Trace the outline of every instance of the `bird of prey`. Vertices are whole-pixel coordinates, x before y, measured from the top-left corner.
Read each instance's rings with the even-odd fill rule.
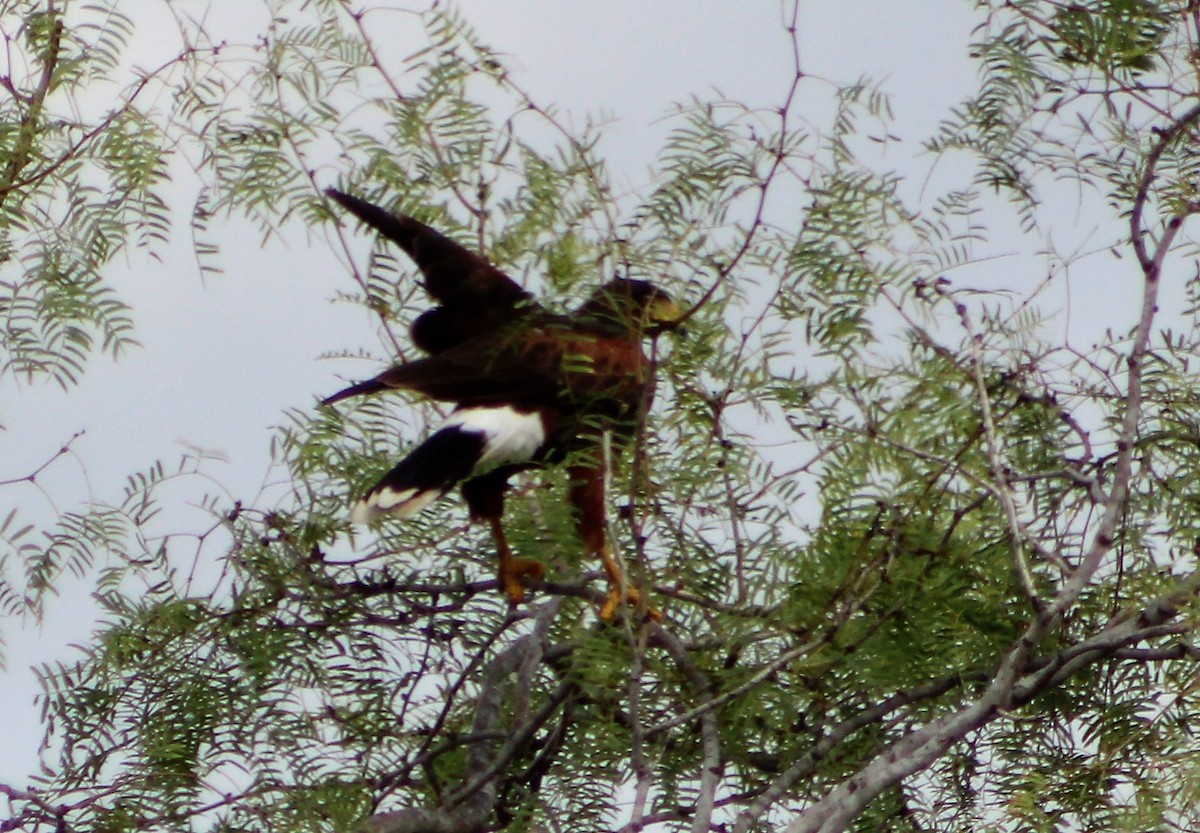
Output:
[[[449,419],[408,454],[352,507],[351,521],[366,525],[385,515],[409,518],[460,485],[472,521],[488,523],[499,555],[499,581],[511,605],[524,600],[523,577],[542,578],[545,569],[539,562],[514,555],[507,544],[502,524],[504,498],[510,476],[523,470],[566,461],[570,484],[568,496],[585,550],[602,562],[610,587],[600,615],[608,621],[637,594],[628,588],[606,535],[604,434],[609,433],[617,442],[629,436],[653,393],[643,338],[672,324],[679,312],[669,296],[647,281],[618,278],[603,285],[569,315],[550,312],[489,261],[412,217],[397,214],[332,188],[326,193],[346,210],[404,250],[422,272],[425,288],[437,305],[418,316],[411,328],[411,339],[427,356],[393,366],[373,378],[333,394],[322,402],[326,406],[350,397],[393,389],[410,390],[456,406]]]

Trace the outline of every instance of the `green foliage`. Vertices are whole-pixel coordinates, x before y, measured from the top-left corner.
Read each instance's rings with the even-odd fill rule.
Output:
[[[1161,51],[1164,39],[1171,33],[1171,23],[1168,11],[1150,0],[1102,0],[1102,2],[1075,5],[1057,10],[1054,32],[1062,44],[1063,60],[1090,65],[1108,74],[1149,71],[1155,68],[1154,56]]]
[[[195,148],[204,189],[192,220],[203,268],[221,268],[211,216],[247,218],[266,240],[296,222],[346,242],[357,232],[323,202],[321,186],[336,184],[431,222],[564,308],[612,272],[654,279],[689,308],[686,333],[655,338],[656,403],[611,471],[611,542],[660,621],[597,622],[598,566],[581,560],[561,469],[517,477],[505,517],[513,550],[547,565],[547,579],[514,611],[496,590],[493,544],[454,504],[367,531],[349,529],[344,507],[421,436],[439,409],[395,397],[289,412],[270,444],[284,484],[270,499],[206,498],[204,528],[185,532],[168,511],[171,481],[203,474],[197,460],[132,476],[121,499],[68,512],[44,531],[11,512],[0,523],[0,566],[25,578],[0,582],[0,611],[38,610],[66,575],[96,578],[104,625],[75,661],[40,667],[49,740],[38,792],[8,791],[21,829],[345,831],[371,817],[376,830],[404,829],[387,813],[431,812],[431,829],[779,829],[854,805],[835,830],[1182,830],[1197,822],[1194,658],[1197,443],[1197,279],[1165,250],[1195,256],[1196,80],[1179,46],[1197,35],[1182,8],[1141,2],[979,4],[979,87],[923,146],[935,160],[966,161],[948,186],[895,171],[873,148],[893,140],[891,102],[866,80],[823,92],[827,114],[799,123],[801,65],[784,101],[763,112],[715,96],[679,106],[648,189],[616,194],[597,149],[603,128],[589,121],[576,131],[526,93],[453,8],[403,16],[422,49],[394,56],[373,18],[335,2],[280,4],[261,43],[240,51],[210,44],[200,23],[181,23],[191,49],[170,120],[137,108],[138,85],[90,131],[48,116],[53,97],[12,96],[0,139],[18,166],[0,195],[5,265],[13,265],[4,347],[8,371],[73,380],[98,339],[112,353],[128,344],[127,313],[105,284],[103,266],[129,244],[153,246],[167,234],[166,146]],[[1064,183],[1105,213],[1087,249],[1119,251],[1122,281],[1185,284],[1183,313],[1158,328],[1153,298],[1142,313],[1117,310],[1094,349],[1057,336],[1042,295],[1094,262],[1058,249]],[[132,23],[89,7],[66,30],[54,13],[27,16],[15,41],[65,94],[103,70],[115,76]],[[404,329],[426,303],[409,264],[378,242],[341,297],[376,316],[381,355],[408,354]],[[997,287],[984,271],[994,227],[1006,228],[1048,262]]]
[[[48,2],[8,3],[0,20],[8,47],[4,80],[8,93],[0,103],[0,242],[0,319],[0,378],[17,374],[29,380],[47,378],[64,387],[78,382],[87,358],[98,350],[116,357],[135,344],[128,305],[118,296],[104,270],[129,247],[152,249],[165,239],[170,221],[161,190],[168,180],[166,138],[163,122],[142,106],[159,79],[150,76],[127,81],[120,78],[120,56],[127,48],[134,24],[111,3],[72,4],[69,16]],[[95,113],[95,100],[115,101],[109,109]]]

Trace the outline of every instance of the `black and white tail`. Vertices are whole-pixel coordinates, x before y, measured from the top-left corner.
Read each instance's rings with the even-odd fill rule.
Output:
[[[357,524],[368,524],[385,515],[411,517],[447,493],[459,482],[478,476],[498,467],[531,461],[546,440],[545,429],[540,413],[519,411],[509,406],[464,408],[455,412],[439,430],[425,440],[404,458],[352,508],[351,521]]]

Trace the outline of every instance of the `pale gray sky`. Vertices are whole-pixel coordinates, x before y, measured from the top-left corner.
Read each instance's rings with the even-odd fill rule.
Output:
[[[322,242],[296,233],[263,249],[253,231],[231,228],[222,233],[225,275],[201,281],[185,225],[163,263],[143,262],[135,252],[112,271],[135,312],[142,349],[115,363],[102,359],[91,362],[82,386],[63,392],[53,387],[0,386],[6,431],[0,433],[0,479],[28,473],[78,430],[87,431],[39,482],[60,510],[72,509],[89,496],[116,501],[126,476],[160,459],[172,465],[187,444],[221,452],[228,460],[206,468],[238,498],[254,496],[268,471],[268,437],[287,407],[311,408],[315,397],[337,389],[339,376],[364,374],[361,364],[317,360],[324,351],[376,346],[373,323],[362,311],[328,302],[338,289],[349,289],[346,275]],[[570,2],[562,0],[465,0],[457,4],[487,43],[509,56],[523,86],[539,100],[579,119],[602,112],[614,117],[601,148],[621,184],[639,188],[667,130],[671,103],[718,89],[727,97],[760,106],[779,102],[791,81],[791,54],[776,1],[689,0]],[[868,76],[884,80],[898,116],[897,133],[911,143],[929,133],[945,112],[974,88],[974,71],[965,56],[970,25],[969,3],[940,0],[805,0],[800,19],[802,63],[807,73],[841,83]],[[71,642],[85,641],[92,626],[92,607],[70,593],[60,603],[52,603],[44,626],[0,621],[8,664],[0,688],[0,735],[7,741],[0,762],[0,781],[22,785],[33,764],[40,731],[32,703],[36,687],[29,665],[72,657]],[[244,0],[212,0],[210,18],[227,28],[229,40],[252,41],[256,18],[237,18],[251,5]],[[826,114],[832,87],[816,82],[805,86],[802,112]],[[919,166],[915,143],[888,149],[894,167]],[[167,24],[138,43],[158,49],[171,29]],[[170,511],[185,514],[196,495],[184,492]],[[20,503],[45,508],[44,498],[26,491]],[[394,43],[394,60],[421,45]]]

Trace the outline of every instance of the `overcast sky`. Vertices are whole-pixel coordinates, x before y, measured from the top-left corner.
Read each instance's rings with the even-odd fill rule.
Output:
[[[185,226],[164,263],[143,263],[136,254],[113,265],[113,274],[135,312],[142,349],[117,361],[93,360],[82,385],[65,393],[52,386],[1,385],[0,480],[29,473],[79,430],[87,431],[39,481],[59,510],[74,509],[85,499],[117,500],[125,477],[157,460],[175,462],[187,445],[220,452],[227,460],[208,469],[238,497],[255,495],[268,470],[268,439],[287,407],[311,408],[316,396],[337,390],[339,376],[365,371],[318,358],[323,352],[375,346],[374,323],[361,310],[329,303],[336,290],[349,290],[346,274],[321,243],[298,235],[264,249],[252,233],[226,232],[223,276],[200,278]],[[782,31],[780,7],[772,0],[684,0],[573,2],[562,0],[466,0],[457,4],[485,41],[508,56],[523,87],[537,99],[579,119],[602,112],[614,117],[601,148],[621,184],[637,189],[671,125],[665,119],[673,103],[716,90],[733,99],[760,106],[780,102],[791,80],[790,44]],[[971,22],[969,3],[940,0],[811,0],[803,3],[799,29],[804,71],[840,83],[868,76],[884,80],[898,116],[896,133],[915,144],[895,146],[894,166],[916,165],[916,141],[929,133],[949,108],[974,88],[974,70],[965,57]],[[32,703],[36,689],[30,664],[71,658],[70,642],[86,640],[92,625],[88,606],[69,598],[52,606],[43,627],[0,620],[8,665],[0,691],[5,754],[0,756],[0,781],[21,785],[30,770],[40,733]],[[252,42],[255,31],[238,31],[237,12],[251,5],[245,0],[213,0],[211,18],[230,29],[229,39]],[[827,112],[831,88],[813,82],[800,111]],[[420,44],[394,43],[395,58],[413,52]],[[25,491],[19,502],[32,506],[47,499]],[[168,27],[141,42],[152,44],[174,32]],[[5,514],[10,491],[1,491],[0,518]]]

